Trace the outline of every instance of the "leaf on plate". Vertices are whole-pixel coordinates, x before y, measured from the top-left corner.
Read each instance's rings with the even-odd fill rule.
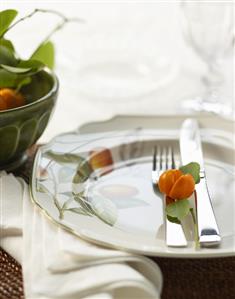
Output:
[[[37,191],[41,193],[43,193],[50,194],[50,193],[46,186],[41,183],[37,182]]]
[[[44,43],[39,45],[39,46],[32,55],[31,58],[32,59],[37,60],[41,62],[47,66],[51,69],[53,69],[55,62],[55,52],[53,43],[50,41],[48,41]]]
[[[52,151],[48,151],[44,153],[46,155],[53,160],[58,163],[69,163],[74,164],[72,163],[77,163],[77,164],[84,160],[81,156],[77,154],[67,153],[57,153]]]
[[[75,170],[72,168],[66,166],[62,166],[64,167],[61,167],[58,173],[58,176],[59,182],[64,182],[62,183],[68,182],[72,182],[74,176]]]
[[[177,218],[180,222],[190,211],[190,205],[188,199],[181,199],[183,200],[179,200],[173,203],[168,204],[166,207],[166,214],[170,216],[171,217]]]
[[[85,182],[90,176],[93,171],[90,165],[87,160],[84,159],[84,160],[80,162],[77,168],[76,174],[75,175],[73,179],[73,184],[80,184]]]
[[[76,182],[80,183],[86,181],[89,177],[92,172],[92,169],[89,163],[86,159],[82,158],[78,164],[77,169],[76,175],[74,176],[73,183],[77,184],[76,183]]]
[[[178,224],[181,224],[181,222],[178,218],[167,215],[166,216],[167,218],[170,222]]]
[[[84,209],[91,214],[94,214],[94,211],[93,211],[91,203],[87,201],[85,197],[81,194],[73,194],[73,197],[76,202]]]
[[[67,212],[67,211],[79,214],[82,215],[91,216],[93,215],[81,207],[77,207],[79,208],[73,208],[65,209],[63,210]]]
[[[104,222],[112,226],[114,225],[117,220],[118,215],[118,211],[115,205],[112,201],[108,199],[98,195],[94,195],[91,200],[92,208],[98,218]]]
[[[18,13],[17,11],[12,9],[8,9],[0,12],[0,36],[3,36],[5,32],[13,21],[17,15]]]
[[[119,209],[126,209],[135,207],[148,206],[149,204],[143,200],[136,198],[121,198],[117,199],[115,198],[111,200],[115,203],[116,207]]]
[[[61,208],[63,210],[65,210],[69,208],[69,206],[73,201],[73,197],[69,197],[63,204]],[[61,194],[65,196],[67,196],[63,193],[59,193]]]
[[[193,176],[195,183],[196,184],[200,182],[200,165],[196,162],[192,162],[188,164],[180,167],[180,170],[185,174],[191,174]]]

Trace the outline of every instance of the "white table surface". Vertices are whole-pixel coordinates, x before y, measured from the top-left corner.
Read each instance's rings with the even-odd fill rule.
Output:
[[[185,42],[183,38],[180,21],[182,17],[178,1],[84,1],[19,1],[1,1],[1,9],[14,8],[18,10],[21,17],[36,8],[46,8],[55,9],[70,17],[75,16],[86,20],[86,24],[69,24],[61,31],[52,37],[56,47],[57,60],[56,71],[60,81],[60,89],[57,107],[48,127],[39,142],[46,142],[59,133],[73,130],[82,124],[93,120],[106,119],[116,114],[155,114],[164,113],[171,114],[183,112],[180,104],[182,100],[202,93],[204,89],[200,79],[207,69],[205,65],[201,60]],[[125,34],[130,31],[132,38],[128,46],[133,47],[133,52],[137,49],[157,59],[163,57],[171,60],[176,74],[168,84],[139,99],[128,101],[113,101],[91,100],[80,94],[76,84],[79,80],[79,61],[87,59],[86,50],[93,47],[94,34],[100,36],[100,46],[104,48],[110,45],[110,37],[112,41],[112,34]],[[37,45],[56,23],[58,19],[53,16],[42,14],[34,18],[26,21],[7,34],[15,42],[17,51],[26,59]],[[223,71],[227,78],[226,93],[231,97],[233,93],[234,80],[233,71],[233,58],[231,54],[224,62]],[[105,45],[105,34],[108,34],[107,45]],[[72,76],[74,84],[70,82]]]

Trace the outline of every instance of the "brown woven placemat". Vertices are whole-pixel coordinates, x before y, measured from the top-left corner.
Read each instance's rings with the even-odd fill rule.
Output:
[[[152,258],[160,267],[162,271],[164,280],[162,299],[235,299],[235,257],[200,259],[187,259],[165,258]],[[23,298],[23,287],[21,267],[13,258],[0,248],[0,299],[19,299]],[[32,168],[33,157],[37,148],[35,145],[29,152],[29,157],[30,157],[24,166],[14,172],[15,175],[19,175],[24,178],[27,182]],[[121,298],[124,299],[136,299],[134,298]]]
[[[22,272],[21,266],[10,256],[3,250],[0,247],[0,299],[23,299],[24,297],[23,293]]]

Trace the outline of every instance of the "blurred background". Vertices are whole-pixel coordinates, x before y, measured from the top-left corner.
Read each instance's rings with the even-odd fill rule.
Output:
[[[234,117],[234,9],[233,2],[227,1],[94,1],[1,1],[0,9],[14,8],[19,11],[19,16],[27,15],[36,8],[53,9],[59,11],[68,17],[78,17],[84,19],[84,23],[69,23],[52,37],[56,50],[56,66],[55,71],[60,81],[60,89],[57,107],[48,128],[42,137],[41,142],[47,141],[58,133],[76,129],[80,125],[89,121],[105,119],[117,114],[166,114],[201,113],[205,110],[229,118]],[[56,25],[59,21],[58,17],[48,14],[38,14],[29,21],[22,22],[11,31],[8,36],[15,41],[17,51],[26,59],[34,50],[34,45],[39,43]]]

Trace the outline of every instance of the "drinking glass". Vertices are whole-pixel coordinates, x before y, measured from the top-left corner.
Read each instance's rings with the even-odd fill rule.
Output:
[[[205,94],[200,95],[192,99],[183,102],[183,107],[189,109],[196,111],[205,111],[227,116],[231,116],[233,112],[232,109],[232,105],[229,105],[223,97],[220,91],[221,88],[224,83],[224,79],[221,70],[221,61],[232,49],[234,40],[233,33],[233,4],[228,2],[215,2],[206,0],[194,1],[186,0],[181,2],[181,6],[183,14],[183,32],[185,39],[206,64],[208,68],[208,72],[206,76],[202,77],[202,81],[206,88]]]

